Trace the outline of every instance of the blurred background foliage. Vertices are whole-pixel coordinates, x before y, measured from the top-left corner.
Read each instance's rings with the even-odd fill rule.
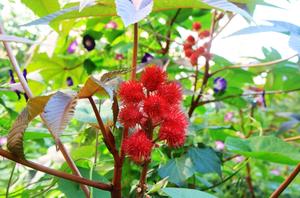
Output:
[[[274,191],[299,161],[299,141],[290,138],[300,135],[299,92],[293,91],[300,88],[300,70],[298,58],[277,63],[271,66],[222,70],[210,79],[202,97],[204,101],[217,99],[217,102],[211,102],[197,107],[191,119],[186,143],[183,148],[172,150],[161,146],[153,152],[148,182],[151,197],[160,197],[165,196],[161,189],[168,182],[168,187],[193,188],[208,192],[218,197],[251,197],[247,183],[247,163],[251,164],[251,177],[255,195],[259,197],[266,197]],[[38,41],[38,44],[11,43],[22,70],[26,68],[28,82],[35,95],[46,95],[59,90],[78,90],[90,74],[98,75],[106,72],[130,67],[133,43],[133,28],[124,28],[120,18],[116,16],[112,0],[101,1],[95,6],[85,8],[82,12],[74,11],[59,16],[48,25],[19,26],[35,19],[78,4],[55,0],[38,0],[34,3],[28,0],[7,0],[0,2],[1,17],[7,34]],[[185,0],[177,0],[176,3],[165,1],[155,1],[154,12],[139,24],[140,33],[138,59],[140,70],[146,65],[141,63],[144,53],[150,53],[154,58],[152,62],[168,65],[167,70],[170,79],[180,81],[184,91],[184,109],[188,112],[194,88],[195,69],[184,56],[183,44],[192,27],[193,22],[200,22],[203,29],[210,29],[212,12],[199,1]],[[111,180],[113,169],[113,160],[103,142],[98,146],[98,163],[94,164],[96,130],[93,124],[97,122],[92,115],[92,110],[83,100],[78,106],[74,118],[63,135],[62,140],[70,150],[72,156],[85,177],[103,181]],[[9,197],[75,197],[84,196],[77,184],[47,175],[0,158],[0,197],[5,197],[9,180]],[[27,104],[23,95],[20,100],[10,85],[9,69],[12,67],[1,44],[0,52],[0,145],[5,148],[5,138],[15,118]],[[69,171],[61,156],[56,152],[54,142],[40,121],[36,119],[30,125],[25,134],[25,151],[27,159],[65,171]],[[140,167],[126,160],[124,167],[123,191],[125,197],[134,196],[134,190],[139,178]],[[265,62],[285,58],[276,49],[262,47],[263,57],[244,57],[244,62]],[[214,53],[210,70],[214,72],[224,67],[236,64]],[[261,0],[252,1],[234,0],[238,5],[251,13],[255,12],[255,5],[262,4],[273,7]],[[217,76],[227,80],[227,90],[221,94],[213,94],[214,80]],[[285,191],[283,197],[300,197],[300,181],[297,177],[294,183]],[[104,120],[108,123],[112,118],[110,111],[110,101],[99,99]],[[90,35],[95,41],[95,49],[88,51],[83,44],[84,35]],[[94,197],[109,197],[109,193],[94,189]],[[227,13],[221,20],[223,24],[231,18],[233,14]],[[161,51],[168,42],[170,38],[171,47],[167,52]],[[202,79],[204,68],[200,67],[198,78]],[[120,126],[113,132],[120,137]],[[200,79],[195,87],[200,88],[202,83]],[[71,42],[75,46],[73,51],[69,49]],[[130,74],[125,74],[121,78],[128,79]],[[243,139],[249,134],[253,134],[248,140]],[[262,94],[263,89],[266,93],[265,98]],[[266,107],[261,103],[265,99]],[[249,95],[241,96],[242,92]],[[180,7],[189,7],[179,10]]]

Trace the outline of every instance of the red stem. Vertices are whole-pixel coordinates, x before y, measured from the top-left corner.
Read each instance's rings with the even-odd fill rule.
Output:
[[[1,149],[0,150],[0,155],[8,159],[16,162],[23,165],[42,172],[52,175],[62,178],[79,183],[85,185],[91,186],[96,188],[108,191],[111,191],[112,189],[112,185],[99,182],[91,181],[93,180],[86,179],[82,177],[70,174],[60,171],[55,170],[33,162],[23,159],[20,158],[5,150]]]
[[[246,177],[246,182],[247,182],[250,193],[251,198],[255,198],[254,190],[251,177],[251,170],[249,162],[247,162],[246,165],[247,176]]]
[[[132,64],[132,68],[131,79],[134,80],[135,80],[136,76],[136,72],[137,60],[138,44],[138,23],[135,23],[134,26],[134,44],[133,53]]]
[[[293,171],[285,180],[272,194],[270,197],[271,198],[276,198],[280,196],[280,195],[289,185],[295,178],[299,173],[300,171],[300,162]]]
[[[143,198],[145,193],[147,189],[147,175],[148,167],[151,161],[151,159],[146,160],[142,166],[142,170],[138,187],[138,189],[136,197],[139,198]],[[148,120],[147,134],[148,138],[153,141],[153,132],[154,128],[151,119]]]

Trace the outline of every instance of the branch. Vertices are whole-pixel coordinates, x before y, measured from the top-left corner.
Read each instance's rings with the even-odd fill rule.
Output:
[[[171,42],[170,43],[171,39],[172,27],[176,20],[176,19],[180,13],[181,9],[180,7],[176,12],[172,19],[171,20],[169,24],[169,28],[166,36],[167,40],[166,38],[166,45],[164,49],[163,47],[162,54],[164,55],[168,53],[169,51],[170,46]]]
[[[255,198],[254,190],[251,177],[251,170],[249,162],[247,162],[246,165],[246,171],[247,175],[246,177],[246,181],[248,185],[249,190],[251,198]]]
[[[111,191],[112,189],[112,185],[99,182],[91,181],[93,180],[86,179],[82,177],[70,174],[60,171],[55,170],[33,162],[23,159],[17,157],[11,153],[5,150],[1,149],[0,150],[0,155],[8,159],[16,162],[23,165],[42,172],[52,175],[69,180],[75,182],[86,185],[94,187],[100,189],[108,191]]]
[[[138,23],[135,23],[134,26],[134,46],[133,51],[132,64],[132,68],[131,79],[134,80],[135,80],[136,76],[136,72],[137,60],[138,44]]]
[[[209,71],[210,66],[209,64],[209,60],[207,57],[206,59],[203,78],[202,80],[202,83],[199,94],[198,95],[196,99],[194,101],[194,96],[193,94],[191,105],[189,110],[188,113],[189,118],[191,118],[192,115],[197,106],[197,102],[198,104],[200,100],[205,88],[207,83],[210,76]],[[210,29],[210,38],[208,42],[207,53],[208,54],[210,54],[210,51],[213,39],[213,34],[215,30],[215,26],[217,21],[216,18],[216,12],[215,10],[212,17],[212,21]],[[194,93],[195,95],[195,92]]]
[[[112,139],[110,138],[109,137],[108,131],[106,129],[99,112],[95,103],[92,97],[90,97],[88,98],[91,104],[95,115],[101,132],[104,139],[104,142],[110,152],[113,156],[115,160],[117,160],[119,159],[118,152],[116,149]]]
[[[140,178],[139,186],[138,187],[137,198],[143,198],[146,190],[147,189],[146,182],[147,184],[146,180],[147,176],[148,168],[150,161],[151,160],[147,160],[143,165],[142,168],[142,172]]]
[[[146,160],[142,166],[142,170],[141,174],[140,179],[137,190],[137,194],[136,197],[139,198],[143,198],[146,190],[147,190],[147,177],[148,167],[151,161],[151,157],[150,159]],[[148,124],[147,136],[149,139],[153,141],[153,133],[154,127],[151,120],[148,120]]]
[[[285,180],[271,195],[270,198],[275,198],[279,197],[279,196],[289,185],[295,178],[298,174],[300,171],[300,162],[293,171]]]
[[[299,55],[297,54],[295,54],[289,57],[276,60],[268,62],[253,64],[241,64],[237,65],[227,66],[215,71],[210,74],[210,77],[222,71],[229,69],[236,69],[246,67],[259,67],[272,66],[272,65],[286,61],[295,57]]]
[[[10,46],[8,42],[3,41],[3,43],[7,52],[7,54],[15,71],[24,90],[28,97],[32,99],[33,95],[28,85],[26,80],[23,75],[20,69],[20,67],[16,59]],[[46,124],[47,127],[50,133],[54,139],[59,149],[62,153],[67,163],[75,175],[81,176],[81,175],[73,160],[71,158],[69,154],[64,146],[60,140],[50,129]],[[89,189],[85,186],[81,186],[82,189],[87,197],[89,197]],[[5,34],[4,28],[3,27],[1,23],[0,24],[0,34]],[[43,114],[40,115],[44,123],[46,123]]]

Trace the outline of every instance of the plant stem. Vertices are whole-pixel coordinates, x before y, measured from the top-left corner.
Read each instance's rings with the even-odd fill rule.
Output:
[[[111,191],[112,189],[112,185],[99,182],[97,182],[75,175],[70,174],[60,171],[55,170],[33,162],[23,159],[22,159],[3,149],[0,149],[0,155],[10,160],[14,161],[23,165],[42,172],[52,175],[69,180],[75,182],[86,185],[94,187],[100,189],[108,191]]]
[[[132,63],[132,67],[131,80],[135,80],[136,76],[136,72],[137,60],[138,44],[138,23],[135,23],[134,26],[134,45],[133,52]]]
[[[3,41],[3,43],[7,52],[7,54],[13,67],[13,68],[17,74],[19,80],[25,92],[29,98],[33,98],[33,95],[29,87],[27,82],[22,73],[19,65],[8,42]],[[49,131],[53,137],[59,149],[62,153],[67,163],[75,175],[81,176],[81,175],[73,160],[71,158],[69,154],[64,146],[60,140],[50,129],[47,125],[46,125]],[[81,187],[87,197],[89,197],[89,189],[85,186],[81,185]],[[1,23],[0,24],[0,34],[5,34],[5,32],[3,27]],[[46,123],[43,114],[41,114],[41,117],[44,123]]]
[[[15,171],[16,163],[14,163],[13,167],[11,171],[11,172],[7,185],[6,193],[5,197],[8,198],[9,196],[9,190],[11,183],[14,172]]]
[[[121,190],[122,188],[121,184],[122,170],[123,162],[124,158],[124,154],[121,152],[120,156],[115,146],[115,141],[113,136],[110,132],[109,129],[106,129],[99,112],[94,101],[92,97],[88,97],[91,104],[97,120],[98,124],[103,136],[105,144],[110,152],[113,156],[114,160],[114,173],[112,183],[113,187],[111,191],[111,196],[114,198],[121,198],[122,194]],[[125,128],[123,134],[123,138],[128,136],[128,129]],[[122,142],[123,144],[123,139]],[[122,152],[122,147],[121,150]]]
[[[276,198],[280,196],[280,195],[289,185],[295,178],[299,173],[300,171],[300,162],[293,171],[285,180],[271,195],[270,198]]]
[[[247,175],[246,178],[246,182],[247,182],[251,197],[251,198],[255,198],[254,189],[252,183],[251,174],[251,170],[249,162],[247,162],[246,165],[246,171]]]
[[[147,178],[148,167],[151,160],[148,160],[143,164],[142,169],[142,170],[140,178],[139,187],[141,191],[139,192],[138,192],[136,197],[139,198],[143,198],[144,195],[147,187],[146,186],[147,180],[146,182]]]
[[[111,193],[111,196],[114,198],[121,198],[122,196],[122,175],[122,169],[125,157],[125,154],[123,148],[123,144],[124,140],[128,137],[128,129],[126,126],[123,131],[122,136],[120,152],[120,156],[119,160],[115,161],[114,168],[114,173],[113,182],[114,189]]]
[[[194,96],[191,102],[191,105],[189,110],[188,113],[189,118],[191,118],[194,111],[197,107],[197,102],[198,104],[200,100],[208,81],[209,77],[210,77],[209,70],[210,67],[209,62],[209,58],[206,58],[205,66],[204,70],[204,74],[202,79],[202,83],[199,94],[198,95],[196,99],[194,101]],[[217,21],[216,20],[216,11],[214,11],[212,18],[212,20],[210,30],[210,38],[208,42],[207,53],[209,56],[213,39],[213,35],[215,30],[215,26]]]
[[[139,198],[143,198],[146,190],[147,190],[147,177],[148,167],[151,161],[151,157],[150,159],[146,160],[142,166],[142,170],[138,187],[138,189],[136,197]],[[153,132],[154,128],[151,119],[148,119],[147,136],[149,139],[153,141]]]
[[[262,63],[252,64],[243,64],[228,66],[226,66],[222,68],[211,73],[210,76],[212,76],[222,71],[229,69],[236,69],[246,67],[252,68],[255,67],[259,67],[272,66],[272,65],[280,63],[286,61],[295,57],[299,55],[297,54],[295,54],[289,57],[276,60]]]
[[[171,39],[172,27],[175,22],[177,17],[179,16],[181,9],[180,7],[179,10],[178,8],[175,14],[172,18],[169,23],[169,27],[166,37],[167,38],[166,41],[166,45],[162,50],[162,54],[164,55],[168,53],[169,51],[170,46],[171,42]]]

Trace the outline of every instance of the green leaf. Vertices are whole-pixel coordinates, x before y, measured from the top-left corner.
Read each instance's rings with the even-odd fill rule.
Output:
[[[111,43],[117,38],[122,35],[123,35],[124,31],[120,30],[109,30],[104,32],[106,33],[104,34],[108,41]]]
[[[221,161],[213,149],[209,148],[196,148],[194,147],[189,149],[187,154],[191,159],[193,163],[196,170],[202,173],[217,173],[220,177],[221,175]]]
[[[77,198],[85,198],[85,196],[78,183],[72,182],[68,180],[63,179],[59,179],[58,182],[58,189],[62,191],[65,195],[68,198],[73,198],[74,196]],[[95,188],[93,188],[93,197],[109,198],[111,197],[109,192]],[[100,175],[95,172],[93,172],[93,176],[92,180],[102,182],[107,183],[109,182],[107,179]],[[79,169],[83,177],[88,178],[89,178],[90,172],[88,169],[80,168]]]
[[[60,9],[60,6],[58,0],[35,0],[33,4],[33,1],[31,0],[22,0],[20,1],[24,4],[34,12],[37,16],[41,17],[52,13]]]
[[[101,2],[93,6],[87,7],[79,13],[79,4],[77,3],[67,4],[66,8],[31,22],[26,25],[32,25],[49,24],[49,22],[59,21],[68,19],[72,19],[92,17],[96,17],[98,18],[110,16],[117,16],[116,12],[115,3],[111,0],[102,0]],[[159,1],[154,1],[153,12],[159,12],[167,10],[172,10],[182,8],[195,8],[193,9],[211,8],[208,5],[198,0],[179,0],[175,2],[168,0],[161,0]],[[239,0],[234,2],[243,3],[248,3],[248,0]]]
[[[164,192],[169,196],[172,198],[216,198],[216,197],[208,193],[193,189],[181,188],[164,188],[163,191]]]
[[[274,136],[258,136],[256,137],[252,137],[248,139],[244,139],[228,137],[225,142],[227,149],[232,152],[243,155],[247,157],[252,157],[254,158],[272,162],[284,164],[295,165],[299,163],[300,159],[300,152],[299,154],[300,149],[293,146]]]
[[[195,168],[191,160],[191,158],[185,155],[184,155],[179,158],[172,159],[165,165],[160,168],[159,167],[158,174],[163,178],[168,177],[168,179],[169,181],[178,185],[179,185],[185,181],[187,179],[192,176],[195,172]]]
[[[84,68],[86,71],[88,75],[92,74],[92,73],[97,67],[97,65],[90,59],[86,59],[84,62]]]

